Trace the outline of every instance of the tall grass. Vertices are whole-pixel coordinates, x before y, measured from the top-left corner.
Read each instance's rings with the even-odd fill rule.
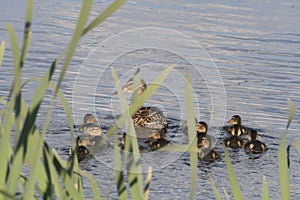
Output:
[[[76,48],[80,39],[103,21],[124,4],[125,0],[116,0],[90,23],[87,22],[94,1],[88,0],[83,1],[76,27],[69,45],[50,65],[43,77],[31,77],[22,84],[22,71],[30,45],[32,35],[31,26],[33,7],[33,0],[28,0],[27,4],[22,48],[19,47],[18,39],[12,26],[8,24],[6,26],[9,36],[14,68],[14,76],[9,97],[0,97],[0,102],[3,108],[0,112],[1,119],[0,124],[0,199],[6,198],[11,199],[17,198],[32,199],[38,198],[49,199],[83,199],[85,196],[83,188],[82,177],[86,177],[91,182],[94,199],[101,199],[99,188],[93,176],[79,168],[74,145],[73,123],[68,103],[60,87]],[[116,72],[112,69],[112,75],[116,83],[122,112],[121,116],[107,133],[107,137],[114,136],[114,155],[116,188],[120,199],[148,199],[151,191],[151,181],[152,171],[150,167],[145,181],[143,181],[139,150],[131,117],[133,113],[145,103],[158,88],[175,66],[171,65],[159,75],[141,96],[133,99],[133,103],[128,107]],[[67,161],[61,159],[59,155],[45,142],[45,135],[47,131],[55,98],[60,100],[64,108],[71,132],[72,146],[70,157]],[[187,71],[186,80],[185,97],[189,136],[189,145],[172,145],[163,149],[167,151],[190,152],[190,161],[191,165],[190,178],[191,182],[190,191],[190,200],[195,198],[197,175],[197,159],[196,132],[194,124],[194,113],[189,73]],[[290,199],[288,168],[287,162],[286,133],[294,117],[295,106],[289,99],[290,114],[287,126],[279,146],[278,155],[279,173],[282,199]],[[36,118],[47,89],[52,89],[53,95],[41,130],[37,129]],[[234,199],[242,199],[243,197],[234,173],[226,148],[224,147],[226,161],[232,192]],[[124,124],[127,133],[125,149],[125,162],[122,161],[118,146],[116,130]],[[24,101],[22,94],[22,86],[35,80],[39,85],[29,104]],[[55,84],[52,80],[57,67],[62,60],[62,69],[59,74],[59,79]],[[269,199],[268,194],[267,180],[263,176],[263,199]],[[211,176],[210,180],[216,199],[221,199],[219,192]],[[0,44],[0,67],[2,62],[5,48],[5,41]],[[292,145],[300,152],[300,143],[295,141]],[[137,85],[140,76],[139,72],[134,79],[134,84]],[[224,188],[225,199],[231,199]],[[28,169],[29,173],[23,174],[24,167]],[[129,183],[129,189],[125,186]],[[11,143],[13,137],[15,142]]]
[[[93,177],[78,168],[77,158],[74,149],[74,144],[73,125],[69,107],[63,94],[59,89],[64,76],[71,60],[80,38],[86,34],[107,18],[121,6],[125,1],[121,0],[115,1],[89,24],[87,22],[93,2],[90,0],[83,1],[81,9],[73,35],[68,47],[60,55],[49,67],[44,76],[40,78],[33,77],[28,81],[38,81],[39,85],[29,104],[25,103],[22,94],[22,69],[26,60],[26,56],[29,49],[32,34],[31,31],[31,25],[33,9],[33,0],[28,0],[27,3],[23,41],[21,49],[18,44],[18,39],[13,28],[10,24],[6,25],[9,37],[13,60],[14,72],[14,76],[9,96],[9,98],[1,97],[1,102],[4,107],[1,111],[0,132],[0,137],[1,141],[0,146],[0,198],[15,198],[17,193],[20,198],[29,199],[37,198],[54,199],[60,199],[71,198],[73,199],[84,198],[81,177],[84,176],[91,181],[95,200],[100,198],[98,187]],[[57,154],[44,140],[49,123],[54,101],[58,96],[65,110],[73,140],[73,146],[69,161],[63,161]],[[41,107],[41,103],[48,88],[53,90],[53,96],[43,125],[41,130],[37,129],[36,122],[37,115]],[[63,57],[62,69],[59,74],[59,80],[55,85],[52,81],[52,76]],[[0,48],[0,64],[2,62],[6,43],[2,42]],[[23,174],[24,167],[30,170],[27,174]],[[15,143],[11,144],[11,138],[15,136]]]

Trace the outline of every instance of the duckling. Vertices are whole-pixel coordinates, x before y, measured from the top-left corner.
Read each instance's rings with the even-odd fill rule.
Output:
[[[236,124],[235,124],[230,127],[228,127],[228,133],[233,136],[238,136],[247,135],[248,133],[247,128],[246,128],[243,126]]]
[[[85,146],[77,146],[76,149],[77,159],[78,157],[78,162],[81,162],[90,158],[91,156],[90,152],[89,152]]]
[[[212,138],[208,136],[204,137],[203,136],[201,141],[198,141],[198,147],[201,146],[198,153],[198,159],[205,161],[211,162],[215,162],[213,161],[220,159],[220,155],[212,148]],[[200,143],[202,144],[199,144]]]
[[[233,126],[226,127],[226,130],[229,134],[234,135],[240,136],[243,135],[248,135],[251,130],[253,130],[253,129],[243,126],[242,125],[242,121],[240,116],[238,115],[233,115],[231,119],[228,121],[227,122],[227,123],[232,125]],[[235,132],[231,130],[234,129],[239,132],[233,133]]]
[[[143,106],[133,114],[132,119],[134,123],[135,126],[140,127],[145,127],[155,129],[166,129],[168,126],[167,118],[166,118],[161,110],[157,107],[147,107]],[[134,87],[134,83],[133,78],[130,78],[123,87],[123,92],[126,93],[133,93],[135,89]],[[140,79],[140,84],[137,89],[138,89],[137,94],[138,97],[142,95],[145,90],[147,89],[147,85],[145,81],[142,79]],[[139,68],[135,73],[136,75],[139,71]]]
[[[234,149],[243,148],[244,142],[242,138],[238,136],[230,136],[232,137],[225,138],[224,141],[223,141],[226,147],[229,147]]]
[[[238,115],[233,115],[231,119],[228,121],[226,122],[229,124],[233,125],[238,124],[236,125],[241,125],[241,117]]]
[[[143,142],[146,143],[151,151],[154,151],[159,149],[165,146],[169,143],[169,141],[163,138],[160,133],[152,133],[154,134],[150,135],[146,141]],[[125,149],[126,133],[124,133],[122,137],[121,144],[120,142],[119,147],[123,150]],[[139,147],[139,148],[143,150],[144,150],[144,146],[143,148],[140,144]]]
[[[199,149],[198,156],[199,159],[205,161],[213,162],[214,161],[220,159],[220,155],[212,148],[212,140],[211,136],[207,135],[207,132],[208,128],[207,123],[201,121],[196,124],[197,136],[197,145]]]
[[[85,115],[83,119],[83,124],[80,125],[78,129],[79,134],[80,133],[84,133],[88,127],[94,125],[92,126],[96,125],[99,126],[100,128],[100,130],[102,133],[101,127],[99,125],[98,121],[97,120],[93,114],[88,113],[86,114]],[[101,135],[101,133],[99,134]]]
[[[161,148],[162,148],[170,143],[169,141],[164,138],[156,138],[158,139],[154,139],[147,141],[147,142],[151,151],[155,151]]]
[[[91,157],[91,153],[90,152],[85,146],[86,145],[82,145],[82,142],[79,136],[76,139],[76,145],[75,150],[77,155],[78,161],[79,162],[86,160]]]
[[[250,135],[248,137],[248,141],[245,143],[244,148],[245,149],[247,153],[258,154],[265,152],[268,149],[266,145],[262,142],[258,140],[258,134],[256,130],[252,130],[250,133]]]

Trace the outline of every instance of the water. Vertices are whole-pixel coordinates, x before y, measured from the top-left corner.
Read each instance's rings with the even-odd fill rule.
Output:
[[[117,97],[110,98],[114,88],[111,72],[111,67],[115,68],[122,82],[126,81],[139,65],[143,77],[149,84],[156,75],[172,63],[177,63],[176,71],[172,72],[157,93],[146,103],[160,106],[167,114],[170,121],[170,128],[167,137],[172,143],[184,143],[188,139],[181,133],[179,125],[185,119],[184,98],[184,75],[187,67],[190,71],[197,117],[210,123],[209,133],[217,139],[224,138],[215,127],[220,126],[234,114],[242,115],[244,124],[259,130],[260,139],[268,145],[269,150],[258,159],[250,159],[243,150],[233,151],[229,150],[235,173],[245,199],[261,199],[262,189],[262,177],[266,175],[270,199],[280,199],[277,159],[278,144],[285,128],[288,116],[287,98],[291,98],[298,108],[300,103],[299,60],[300,27],[296,25],[299,21],[299,5],[294,1],[284,2],[280,1],[264,2],[249,1],[245,2],[225,2],[216,0],[198,3],[191,1],[154,1],[138,2],[130,1],[110,18],[81,40],[65,78],[62,89],[72,107],[74,122],[79,125],[85,112],[96,112],[105,133],[113,123],[113,116],[119,113]],[[32,27],[33,34],[31,48],[24,69],[24,81],[33,76],[42,76],[50,64],[66,46],[71,38],[79,11],[80,2],[75,1],[53,2],[36,2]],[[153,153],[142,154],[143,169],[146,173],[150,164],[154,169],[151,185],[150,199],[187,199],[189,195],[189,155],[185,153]],[[7,45],[4,62],[0,71],[0,96],[8,94],[13,72],[8,37],[4,24],[9,23],[13,25],[21,44],[25,6],[25,2],[0,2],[0,41],[5,40]],[[209,165],[198,163],[197,186],[195,199],[212,199],[213,195],[207,172],[210,173],[223,199],[222,187],[231,193],[224,159]],[[113,162],[111,158],[113,152],[111,148],[95,159],[83,164],[81,167],[94,175],[100,187],[101,194],[107,194],[107,190],[111,189],[107,196],[112,199],[117,198],[114,182]],[[54,110],[46,140],[63,158],[67,159],[67,152],[71,142],[67,121],[61,105],[57,100]],[[298,199],[300,195],[299,155],[292,148],[290,173],[291,193],[292,199]],[[297,111],[294,120],[288,132],[287,143],[300,140],[298,131],[300,127],[299,115]],[[94,18],[110,2],[96,1],[90,19]],[[37,83],[28,83],[24,89],[25,97],[29,102]],[[50,99],[46,97],[37,122],[41,126]],[[85,181],[86,197],[92,197],[90,184]],[[215,148],[224,157],[222,148],[218,139]],[[213,121],[209,111],[209,107],[214,109]]]

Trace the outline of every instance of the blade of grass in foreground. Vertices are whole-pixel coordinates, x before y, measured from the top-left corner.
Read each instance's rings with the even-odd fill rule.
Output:
[[[0,67],[1,67],[4,54],[5,50],[5,42],[3,41],[0,46]]]
[[[186,75],[185,90],[185,94],[186,112],[188,119],[187,118],[188,125],[188,130],[189,142],[190,148],[196,148],[197,144],[196,137],[196,133],[195,120],[194,115],[195,117],[193,102],[192,92],[190,82],[190,76],[187,70]],[[191,182],[190,193],[190,199],[194,199],[196,185],[197,175],[197,162],[198,164],[197,152],[192,151],[191,153],[190,151],[190,162],[191,166],[190,177]]]
[[[223,143],[223,146],[225,157],[228,173],[229,179],[230,179],[230,183],[234,199],[237,200],[242,200],[243,198],[240,188],[236,179],[232,165],[229,157],[227,149]]]
[[[269,199],[268,190],[266,178],[267,177],[263,176],[263,195],[262,199],[264,200],[268,200]]]
[[[149,198],[150,190],[150,184],[152,176],[152,167],[150,166],[148,170],[148,171],[146,179],[146,184],[144,190],[144,200],[147,200]]]
[[[127,0],[116,0],[99,15],[96,18],[96,19],[91,22],[84,30],[82,34],[82,36],[84,35],[100,24],[102,22],[108,17],[121,7],[126,1]]]
[[[289,112],[289,117],[286,129],[285,128],[285,132],[280,142],[278,152],[278,159],[279,171],[280,183],[282,199],[286,199],[286,200],[290,199],[290,186],[289,182],[288,163],[287,153],[286,142],[286,137],[287,131],[294,117],[295,111],[295,106],[293,102],[289,99],[288,98]]]
[[[121,159],[120,149],[118,145],[118,135],[116,134],[114,134],[114,154],[115,172],[115,177],[116,183],[119,199],[127,200],[128,199],[128,195],[126,189],[125,181],[123,172],[122,168]]]
[[[129,113],[128,106],[118,78],[116,71],[112,68],[112,75],[117,86],[117,92],[120,102],[122,112],[125,116],[127,120],[125,121],[126,135],[125,155],[126,161],[126,167],[128,175],[128,179],[131,191],[131,195],[133,199],[142,199],[143,197],[142,186],[143,185],[142,180],[142,170],[140,161],[140,157],[138,145],[135,131],[131,117]],[[132,148],[132,151],[128,150]],[[131,137],[128,136],[130,135]]]
[[[221,198],[215,184],[210,174],[209,175],[209,179],[211,183],[215,196],[215,199],[217,200],[221,200]]]

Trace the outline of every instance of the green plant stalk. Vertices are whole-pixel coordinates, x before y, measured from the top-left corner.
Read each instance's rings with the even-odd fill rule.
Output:
[[[263,195],[262,199],[264,200],[268,200],[269,199],[268,190],[266,178],[267,177],[263,176]]]
[[[118,135],[116,134],[114,134],[114,154],[115,172],[115,179],[118,193],[119,199],[123,199],[126,200],[128,199],[128,195],[126,189],[125,180],[122,168],[121,160],[120,149],[118,145]]]
[[[2,41],[1,45],[0,46],[0,69],[2,64],[2,63],[5,50],[5,41]]]
[[[55,94],[56,94],[61,85],[61,83],[65,74],[66,70],[67,70],[70,63],[73,55],[81,37],[84,29],[84,27],[87,22],[93,2],[92,0],[84,0],[82,4],[82,7],[80,13],[75,30],[68,48],[64,61],[57,85],[55,92]]]
[[[117,90],[122,112],[126,115],[125,127],[127,132],[126,137],[125,154],[126,162],[126,166],[128,175],[128,179],[131,191],[132,198],[137,199],[142,199],[143,195],[142,188],[142,169],[140,164],[140,160],[138,144],[137,143],[135,129],[134,129],[132,120],[130,115],[128,111],[128,106],[126,102],[125,96],[122,90],[117,74],[113,68],[112,70],[112,74],[115,82],[117,86]],[[128,133],[132,135],[132,137],[129,137]],[[132,151],[128,150],[132,148]]]
[[[147,176],[146,179],[146,184],[144,190],[144,200],[147,200],[149,198],[150,190],[150,186],[152,175],[152,167],[150,166],[148,170]]]
[[[210,174],[207,175],[209,175],[209,179],[214,192],[214,193],[216,200],[221,200],[220,194],[219,193],[213,180]]]
[[[290,199],[290,185],[289,180],[288,165],[287,156],[286,141],[286,137],[287,131],[294,117],[295,111],[295,106],[293,102],[289,99],[288,98],[289,112],[289,116],[285,132],[280,142],[278,152],[278,161],[279,171],[280,183],[282,199],[286,199],[286,200]]]
[[[229,179],[230,179],[230,183],[234,199],[237,200],[242,200],[243,198],[240,188],[235,176],[233,169],[228,153],[227,149],[223,143],[223,146],[225,157],[228,173]]]
[[[195,121],[194,116],[195,116],[193,103],[192,100],[192,94],[190,82],[190,76],[188,70],[186,74],[185,90],[186,112],[188,119],[187,118],[188,125],[188,129],[189,143],[190,147],[196,148],[195,147],[197,146]],[[190,161],[191,165],[190,178],[191,182],[190,197],[191,200],[194,199],[196,185],[197,177],[197,162],[198,164],[197,152],[190,152]]]

